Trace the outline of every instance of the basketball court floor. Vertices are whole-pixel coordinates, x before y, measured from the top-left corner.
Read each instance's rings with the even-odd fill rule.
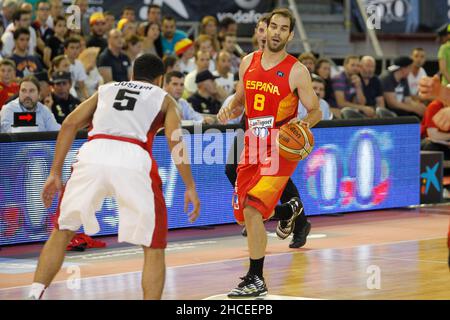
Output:
[[[269,237],[265,268],[265,276],[269,291],[268,299],[450,299],[450,274],[447,262],[448,255],[447,236],[450,214],[450,204],[427,207],[353,213],[343,215],[310,217],[313,226],[307,244],[302,249],[288,249],[289,240],[278,240],[274,232],[276,226],[275,222],[268,222]],[[240,235],[241,228],[234,224],[202,229],[196,228],[169,231],[169,244],[166,252],[167,274],[163,299],[226,299],[226,293],[236,285],[248,269],[248,256],[245,238]],[[89,249],[84,252],[69,252],[64,265],[53,284],[46,292],[43,299],[141,299],[140,272],[143,262],[142,251],[139,247],[117,243],[116,237],[100,237],[108,246],[102,249]],[[11,299],[23,299],[27,295],[42,244],[3,247],[0,253],[0,300]]]

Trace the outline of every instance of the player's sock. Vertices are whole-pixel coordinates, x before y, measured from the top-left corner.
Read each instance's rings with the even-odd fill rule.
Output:
[[[277,205],[275,208],[275,213],[273,217],[274,219],[279,220],[286,220],[290,219],[293,213],[292,207],[289,203],[285,203],[281,205]]]
[[[262,278],[263,276],[264,257],[262,257],[262,258],[254,260],[250,258],[250,268],[248,274],[255,275]]]
[[[38,283],[33,283],[31,286],[31,287],[28,298],[37,300],[41,299],[46,287],[44,284]]]

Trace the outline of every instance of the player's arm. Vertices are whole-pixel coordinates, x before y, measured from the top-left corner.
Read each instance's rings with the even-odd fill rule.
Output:
[[[300,63],[296,63],[293,67],[290,76],[289,80],[292,89],[296,89],[300,100],[307,111],[307,116],[301,121],[308,123],[309,127],[313,127],[320,121],[322,117],[322,113],[320,109],[319,99],[313,89],[311,80],[309,72],[305,66]]]
[[[228,105],[223,108],[221,108],[217,116],[218,121],[223,124],[226,124],[228,120],[233,119],[241,115],[244,107],[245,101],[245,95],[244,88],[243,77],[251,62],[253,58],[253,53],[252,53],[244,57],[240,65],[239,72],[239,80],[236,86],[236,92],[234,97]]]
[[[186,186],[185,201],[185,210],[187,213],[189,201],[193,204],[193,209],[189,214],[189,220],[192,222],[198,218],[200,209],[200,202],[197,194],[194,180],[192,176],[189,158],[186,147],[182,139],[182,132],[180,124],[181,121],[179,115],[176,102],[168,93],[163,101],[162,110],[165,114],[165,121],[164,125],[165,129],[165,133],[172,156],[172,157],[183,180]]]
[[[43,188],[42,194],[42,198],[46,207],[50,207],[53,198],[56,193],[61,190],[62,186],[61,174],[65,158],[70,149],[78,131],[79,130],[87,126],[91,121],[97,106],[98,94],[96,93],[81,104],[64,120],[57,138],[54,158],[49,177],[48,178]]]

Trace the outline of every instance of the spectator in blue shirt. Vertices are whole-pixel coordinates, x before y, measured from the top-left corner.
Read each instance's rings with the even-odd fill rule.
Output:
[[[161,27],[162,33],[161,40],[163,52],[163,55],[169,56],[170,55],[175,55],[175,44],[179,41],[188,37],[186,33],[182,31],[176,29],[176,22],[174,18],[169,16],[163,18]]]
[[[165,75],[165,81],[164,88],[177,102],[181,118],[183,120],[193,121],[194,124],[199,124],[203,123],[207,124],[211,124],[215,122],[215,118],[208,116],[204,116],[194,110],[190,104],[186,100],[181,98],[184,91],[184,74],[179,71],[171,71]]]
[[[0,113],[0,132],[5,133],[15,132],[15,128],[13,127],[14,121],[14,113],[23,112],[36,112],[36,119],[37,131],[43,132],[48,131],[59,131],[60,127],[52,113],[46,106],[39,102],[39,90],[40,92],[39,81],[33,76],[27,76],[21,80],[19,90],[19,97],[4,106]],[[36,131],[36,127],[29,127],[29,132],[30,131]],[[28,127],[23,127],[19,132],[24,132]]]
[[[358,56],[347,56],[344,61],[344,71],[332,79],[332,84],[335,97],[334,101],[331,102],[332,112],[338,117],[340,117],[340,111],[344,108],[352,108],[358,110],[368,117],[375,117],[375,108],[366,105],[366,99],[364,94],[360,77],[359,78],[360,61]]]

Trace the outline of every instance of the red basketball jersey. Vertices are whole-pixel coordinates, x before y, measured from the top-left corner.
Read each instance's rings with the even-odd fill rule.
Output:
[[[243,80],[245,91],[245,111],[247,119],[247,129],[252,129],[253,134],[261,138],[268,138],[268,144],[270,144],[270,133],[273,128],[278,128],[297,116],[298,104],[298,96],[290,90],[289,79],[290,72],[294,64],[298,62],[296,58],[288,54],[285,59],[275,66],[267,70],[262,67],[261,60],[264,52],[259,51],[254,52],[252,60],[244,75]]]

